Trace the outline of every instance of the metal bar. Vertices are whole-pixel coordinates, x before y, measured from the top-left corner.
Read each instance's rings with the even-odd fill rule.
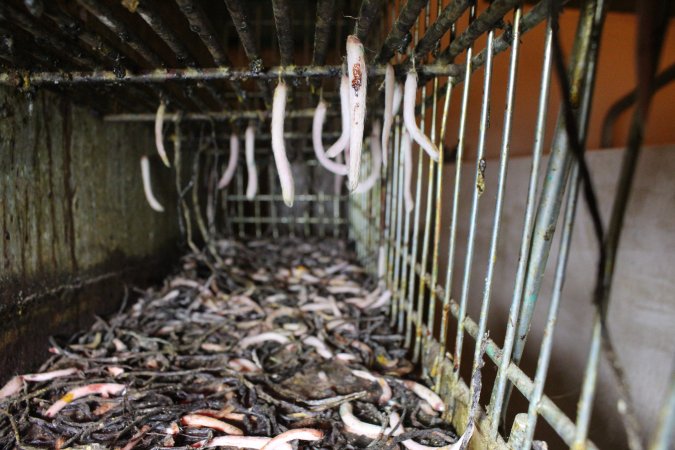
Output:
[[[280,66],[287,66],[293,64],[293,49],[294,47],[289,4],[287,0],[272,0],[273,11],[277,33],[280,55]]]
[[[506,98],[506,109],[504,115],[504,120],[502,141],[495,208],[492,233],[490,243],[489,253],[479,320],[478,336],[484,335],[487,330],[487,324],[492,288],[501,224],[501,217],[505,192],[512,125],[515,97],[520,38],[520,21],[522,13],[522,7],[517,7],[514,16],[514,26],[513,39]],[[476,342],[473,366],[473,373],[480,369],[481,363],[481,354],[480,343]],[[494,42],[489,42],[495,31],[491,31],[488,35],[488,57],[486,65],[486,78],[487,70],[491,70],[492,63],[490,53]]]
[[[253,71],[261,71],[263,68],[263,62],[254,39],[252,32],[252,27],[247,18],[244,6],[241,0],[224,0],[226,6],[230,15],[242,45],[250,63],[250,69]]]
[[[415,47],[414,54],[416,59],[422,60],[426,55],[439,45],[440,40],[442,37],[462,15],[466,9],[470,7],[474,2],[471,0],[455,0],[445,7],[436,20],[426,31],[425,35],[422,37]]]
[[[520,301],[522,297],[532,234],[536,201],[536,193],[539,177],[539,171],[545,136],[551,75],[551,39],[552,35],[550,27],[547,27],[539,100],[528,189],[517,269],[514,289],[507,324],[507,331],[503,347],[504,355],[501,365],[498,369],[490,401],[489,412],[492,436],[497,435],[502,408],[506,383],[506,372],[511,361],[511,354],[515,336],[514,332],[520,309]]]
[[[490,30],[487,39],[488,58],[486,62],[483,89],[483,99],[481,109],[479,136],[477,150],[475,180],[470,214],[464,270],[460,300],[460,307],[457,327],[456,342],[454,356],[454,369],[457,375],[460,371],[464,334],[464,319],[466,315],[473,261],[475,241],[475,236],[478,220],[478,212],[479,202],[485,188],[485,178],[484,178],[486,162],[484,158],[489,114],[493,56],[492,49],[494,41],[494,30]]]
[[[466,49],[477,39],[490,29],[498,22],[503,19],[504,15],[522,2],[522,0],[496,0],[489,5],[487,9],[474,20],[465,31],[460,34],[449,46],[446,50],[441,53],[437,59],[438,62],[447,63],[451,61],[462,52]]]
[[[12,18],[12,22],[18,27],[20,32],[49,44],[50,48],[44,56],[38,51],[32,49],[25,53],[32,60],[38,60],[50,70],[61,65],[56,59],[70,60],[77,64],[83,64],[88,63],[97,64],[94,60],[63,42],[69,37],[67,33],[67,26],[74,21],[64,14],[57,17],[50,16],[62,34],[55,36],[53,32],[47,31],[43,24],[36,23],[32,17],[26,15],[6,4],[0,4],[0,17],[6,13],[15,14]],[[135,89],[128,91],[139,99],[134,103],[130,103],[124,98],[116,98],[113,100],[132,111],[137,104],[147,103],[148,95]],[[60,92],[68,91],[67,95],[82,104],[91,104],[91,98],[68,90],[64,90],[62,86],[58,86]],[[20,49],[23,56],[24,50],[33,47],[17,37],[17,32],[11,32],[12,39],[17,40],[17,45]],[[105,61],[106,56],[93,49],[88,49],[81,44],[82,49],[93,56],[98,61]],[[108,97],[107,93],[96,90],[97,94],[104,98]],[[91,38],[90,34],[82,31],[78,36]],[[98,101],[93,108],[100,111],[102,105]],[[32,62],[30,68],[34,67]]]
[[[520,32],[521,36],[543,21],[547,15],[546,9],[547,2],[542,2],[524,15],[521,21],[521,28]],[[506,50],[510,47],[512,30],[508,25],[506,29],[496,40],[493,49],[493,54],[496,55]],[[486,56],[486,51],[484,50],[473,57],[473,59],[470,73],[472,73],[480,68],[485,64]],[[459,84],[465,80],[466,71],[462,70],[464,66],[461,65],[454,69],[458,75],[451,75],[453,84]],[[397,72],[403,72],[412,64],[410,59],[396,66]],[[444,94],[448,87],[447,83],[441,89],[441,94]],[[422,54],[421,56],[416,53],[415,58],[423,58],[426,53]],[[437,61],[429,65],[434,66],[440,63]]]
[[[378,18],[383,10],[384,0],[362,0],[359,13],[359,16],[355,26],[354,33],[359,39],[361,41],[365,43],[371,31],[371,27]],[[367,73],[370,77],[370,72]]]
[[[231,66],[232,65],[224,49],[216,37],[214,28],[202,8],[193,0],[175,0],[181,11],[188,21],[191,30],[197,34],[209,52],[215,63],[221,67]],[[234,82],[234,80],[230,84],[241,103],[246,97],[245,92],[239,83]]]
[[[417,258],[419,235],[421,209],[420,205],[421,201],[421,186],[423,171],[423,152],[419,151],[417,174],[415,184],[414,222],[412,240],[412,251],[410,257],[410,268],[408,281],[407,316],[407,322],[405,344],[405,348],[410,348],[412,341],[413,318],[414,308],[415,276],[415,271],[414,269]],[[422,108],[419,128],[424,130],[424,123],[426,108]],[[419,21],[415,25],[414,42],[417,43],[419,36]],[[415,323],[417,337],[421,337],[421,323]],[[422,87],[422,103],[424,105],[426,86]],[[411,141],[412,149],[415,144]]]
[[[536,26],[546,19],[548,15],[548,1],[541,1],[532,8],[528,13],[524,15],[520,21],[519,34],[522,35]],[[500,53],[508,49],[513,43],[512,37],[513,29],[513,25],[506,24],[505,31],[494,41],[493,53]],[[485,49],[474,57],[473,66],[475,70],[484,65],[487,55]]]
[[[321,66],[325,65],[328,48],[331,29],[334,21],[335,9],[335,0],[319,0],[317,3],[317,9],[313,52],[312,59],[312,66]]]
[[[620,115],[634,105],[637,100],[637,88],[632,90],[614,103],[607,112],[603,121],[601,131],[602,129],[600,143],[601,147],[610,147],[612,144],[612,138],[614,126]],[[675,80],[675,63],[673,63],[658,74],[654,80],[654,91],[652,95],[656,95],[656,92]]]
[[[283,197],[280,195],[274,195],[276,196],[271,196],[273,201],[271,201],[270,206],[270,211],[272,223],[272,233],[274,238],[279,238],[279,231],[277,219],[277,201],[283,201]],[[275,191],[275,177],[274,164],[268,164],[267,167],[269,192],[272,193]],[[298,198],[301,196],[295,196],[293,201],[302,201]],[[262,195],[257,195],[259,200],[263,200]]]
[[[120,65],[121,56],[119,52],[110,46],[99,36],[86,30],[80,22],[73,18],[68,14],[62,11],[59,7],[55,7],[50,2],[44,12],[44,14],[57,24],[62,31],[67,34],[76,37],[89,47],[91,51],[99,57],[110,61],[116,67]]]
[[[381,63],[385,63],[391,59],[396,52],[401,53],[405,52],[408,42],[406,38],[410,29],[417,19],[422,9],[428,4],[429,0],[408,0],[402,9],[398,17],[387,36],[377,57],[376,62]]]
[[[347,223],[347,219],[337,219],[314,217],[280,217],[276,218],[266,217],[261,217],[258,223],[267,224],[281,224],[288,225],[309,223],[307,224],[333,223],[342,224]],[[230,217],[229,220],[240,225],[249,224],[255,224],[258,219],[251,217]]]
[[[670,380],[670,386],[664,400],[663,406],[659,415],[658,423],[649,446],[649,450],[668,450],[671,446],[672,441],[675,428],[675,370],[672,370]]]
[[[575,428],[574,424],[559,408],[549,397],[543,396],[539,405],[539,411],[541,415],[567,445],[571,446],[573,441]],[[523,395],[529,402],[531,398],[533,389],[533,382],[519,367],[512,363],[508,367],[507,375],[514,385]],[[502,353],[498,346],[489,338],[486,348],[486,354],[498,367],[501,363],[502,359]],[[466,332],[475,340],[478,329],[478,325],[470,317],[466,317]],[[584,449],[589,450],[598,450],[597,446],[590,441],[586,441]],[[456,317],[458,313],[458,306],[455,302],[451,302],[451,311]]]
[[[427,322],[427,328],[432,336],[435,336],[436,320],[436,305],[437,299],[436,290],[432,288],[437,284],[439,268],[438,267],[438,262],[440,250],[441,230],[442,212],[442,197],[444,157],[443,145],[445,137],[449,109],[452,90],[452,84],[450,84],[450,88],[446,90],[442,113],[441,123],[437,147],[439,148],[439,156],[436,182],[435,205],[435,209],[436,213],[435,217],[433,242],[434,248],[432,258],[432,268],[430,284],[429,316]],[[434,81],[434,103],[436,103],[439,87],[439,81],[437,77]],[[437,1],[437,17],[442,13],[442,1]],[[436,113],[434,108],[433,116],[434,120],[432,123],[432,135],[435,128]],[[434,371],[432,366],[430,375],[433,379],[437,374]],[[428,29],[428,21],[425,25],[425,29]],[[452,82],[449,78],[447,81]]]
[[[318,201],[320,197],[318,194],[298,194],[294,197],[294,201],[303,202],[311,202]],[[283,200],[283,197],[281,195],[271,194],[257,194],[255,198],[258,201],[267,201],[274,202]],[[234,194],[228,196],[228,200],[238,201],[243,200],[247,200],[247,197],[243,194]],[[348,200],[350,196],[342,195],[336,197],[340,200]]]
[[[232,81],[252,79],[258,79],[269,80],[303,78],[336,78],[342,75],[342,65],[332,66],[300,66],[274,67],[267,71],[255,72],[247,68],[220,67],[195,69],[191,68],[154,69],[132,73],[128,71],[111,71],[103,70],[59,72],[39,72],[27,74],[27,80],[33,85],[58,84],[65,85],[72,84],[119,83],[123,81],[127,83],[163,83],[169,81],[194,81],[227,80]],[[432,64],[416,67],[418,74],[424,78],[443,76],[457,77],[461,72],[460,66],[453,64]],[[0,73],[0,84],[15,86],[21,86],[24,82],[22,73],[15,71]],[[368,66],[368,77],[384,77],[385,65]]]
[[[434,187],[434,174],[435,164],[433,160],[429,158],[425,214],[421,262],[422,269],[426,270],[429,252],[432,215],[432,206]],[[417,307],[417,338],[413,354],[413,362],[417,363],[419,360],[423,339],[423,326],[424,302],[426,282],[426,276],[422,276],[419,281]],[[437,93],[435,90],[432,97],[432,108],[430,132],[430,138],[433,143],[435,136],[436,115],[437,101]],[[425,103],[427,92],[426,84],[423,85],[422,92],[422,104]],[[425,27],[428,26],[430,10],[427,5],[425,16]],[[423,111],[420,129],[424,130],[425,111]],[[426,152],[420,152],[420,161],[422,156]],[[426,372],[429,368],[424,368]]]
[[[516,364],[520,362],[534,309],[538,296],[552,242],[551,235],[555,228],[573,156],[570,151],[562,116],[560,116],[543,188],[535,222],[524,292],[512,358]],[[599,36],[604,16],[605,0],[589,0],[581,16],[578,34],[572,59],[576,63],[572,66],[571,91],[585,93],[581,101],[578,117],[581,143],[586,139],[592,89],[596,71]],[[581,66],[584,70],[576,70]]]
[[[140,16],[175,55],[179,63],[194,68],[198,66],[197,62],[192,56],[181,40],[161,17],[157,12],[156,4],[144,0],[143,2],[139,2],[136,10]],[[221,107],[227,103],[220,95],[220,94],[209,85],[203,85],[210,97],[208,99],[213,101]],[[209,110],[202,105],[199,105],[201,110]]]
[[[403,159],[405,158],[401,146],[403,125],[399,116],[396,118],[397,134],[397,139],[396,144],[398,159],[397,169],[396,202],[396,239],[395,248],[399,251],[395,258],[394,286],[397,293],[398,302],[398,317],[391,320],[397,321],[397,329],[400,334],[403,331],[405,311],[406,311],[405,296],[407,292],[407,259],[410,237],[410,214],[404,211],[403,203],[404,181],[404,167]]]
[[[258,72],[262,71],[264,67],[262,58],[259,52],[252,33],[252,28],[248,21],[244,7],[241,0],[224,0],[227,8],[245,52],[249,61],[249,66],[251,71]],[[269,85],[257,79],[256,84],[263,96],[264,101],[267,106],[271,105],[271,95]]]
[[[523,448],[529,448],[532,443],[536,425],[539,406],[543,393],[545,380],[547,375],[550,361],[556,322],[564,283],[569,252],[571,243],[579,189],[578,174],[578,168],[576,164],[570,177],[570,187],[565,208],[563,227],[551,301],[538,358],[537,366],[528,411],[528,417]]]
[[[138,35],[134,32],[121,20],[117,18],[109,7],[98,0],[77,0],[81,5],[93,15],[106,27],[119,38],[123,45],[127,46],[133,50],[142,57],[144,61],[154,67],[166,67],[162,61],[142,40]],[[175,89],[171,89],[173,99],[184,107],[188,106],[182,93]],[[157,93],[160,97],[166,95],[158,88]],[[117,77],[122,71],[118,70],[111,72]]]
[[[63,42],[57,39],[53,39],[53,35],[41,25],[36,23],[33,18],[23,13],[14,7],[4,2],[0,2],[0,18],[26,31],[36,38],[46,43],[49,43],[50,47],[57,51],[61,55],[66,57],[76,65],[82,67],[94,67],[98,64],[89,57],[82,56],[77,54]]]
[[[446,132],[447,120],[452,92],[452,84],[446,92],[443,108],[441,127],[438,140],[439,155],[436,185],[436,202],[435,206],[436,214],[436,218],[434,227],[434,252],[432,258],[432,271],[430,284],[432,287],[437,284],[439,273],[438,261],[440,253],[442,213],[442,197],[444,158],[443,144]],[[437,294],[436,289],[430,289],[430,306],[429,317],[427,323],[427,328],[431,330],[432,336],[434,334],[436,319],[436,310]],[[434,80],[436,91],[438,88],[438,79]]]
[[[239,111],[230,111],[199,113],[185,113],[182,117],[182,121],[229,121],[237,119],[262,120],[271,117],[271,111],[267,110],[243,110]],[[152,113],[142,113],[138,114],[114,114],[105,116],[104,120],[108,122],[154,122],[156,114]],[[287,118],[312,118],[316,109],[301,109],[299,110],[289,111],[285,114]],[[173,120],[177,114],[165,114],[165,120]],[[335,111],[327,113],[330,116],[337,116],[340,112]]]
[[[116,35],[123,43],[127,45],[135,51],[153,67],[164,67],[164,62],[144,43],[142,39],[121,20],[117,18],[109,7],[98,0],[76,0]]]
[[[465,80],[463,87],[463,93],[458,134],[458,138],[457,151],[455,161],[455,175],[453,193],[453,203],[451,213],[450,234],[448,248],[448,259],[443,300],[443,309],[441,323],[441,331],[440,338],[441,354],[444,354],[447,347],[447,336],[448,332],[450,311],[449,312],[454,272],[454,265],[456,249],[459,205],[461,185],[461,173],[465,143],[466,129],[466,124],[468,112],[471,77]],[[471,44],[467,49],[466,64],[466,72],[471,74],[472,57],[473,47]],[[469,22],[475,19],[476,9],[475,5],[471,5]]]

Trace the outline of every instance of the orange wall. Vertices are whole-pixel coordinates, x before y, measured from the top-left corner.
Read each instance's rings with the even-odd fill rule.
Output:
[[[594,149],[600,146],[600,127],[607,111],[615,101],[631,90],[635,84],[635,60],[636,16],[631,14],[608,13],[602,37],[596,86],[589,129],[588,148]],[[512,156],[531,153],[541,76],[545,28],[541,25],[521,37],[511,151]],[[486,153],[489,158],[497,157],[500,148],[510,53],[505,52],[495,56],[491,89],[490,127],[488,131]],[[672,122],[675,115],[675,83],[658,92],[653,103],[644,143],[652,145],[675,143],[675,127]],[[483,88],[484,69],[479,69],[471,79],[469,110],[466,139],[465,158],[472,159],[478,142],[478,130]],[[452,94],[448,130],[445,141],[449,147],[456,145],[463,85],[458,85]],[[579,15],[577,9],[567,9],[561,17],[561,37],[567,58],[570,53]],[[559,88],[554,74],[549,105],[547,140],[547,147],[555,124],[559,99]],[[671,20],[663,51],[662,68],[675,62],[675,20]],[[626,112],[616,124],[612,146],[617,147],[625,143],[630,112]],[[485,48],[485,36],[476,43],[474,54]],[[465,27],[465,23],[459,23],[459,31]],[[481,5],[480,12],[486,5]],[[508,21],[513,22],[510,15]]]

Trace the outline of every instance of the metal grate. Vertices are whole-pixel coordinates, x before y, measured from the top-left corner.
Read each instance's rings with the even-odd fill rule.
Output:
[[[531,448],[539,418],[544,419],[568,447],[596,449],[588,436],[601,344],[600,317],[596,317],[576,418],[568,417],[544,391],[578,198],[579,174],[562,125],[556,127],[547,170],[542,167],[552,68],[552,31],[546,29],[540,85],[537,91],[537,116],[518,265],[503,344],[490,340],[488,322],[505,197],[520,43],[525,33],[537,27],[547,27],[548,1],[526,8],[517,0],[496,0],[480,7],[471,0],[415,0],[388,2],[381,0],[293,0],[208,2],[195,0],[93,0],[29,2],[11,0],[0,3],[0,83],[29,94],[42,86],[59,91],[99,112],[108,121],[154,121],[158,103],[168,102],[177,148],[217,148],[195,163],[203,163],[207,181],[222,168],[223,141],[250,121],[258,124],[260,193],[251,201],[245,197],[243,170],[238,170],[233,183],[220,198],[209,192],[209,204],[221,206],[224,232],[238,236],[339,236],[349,238],[367,269],[383,278],[393,294],[391,321],[405,337],[405,345],[450,402],[453,422],[461,431],[466,424],[470,383],[465,382],[482,366],[481,343],[497,375],[483,413],[477,420],[480,448]],[[348,195],[340,179],[329,178],[311,155],[311,119],[319,96],[335,104],[345,39],[352,31],[367,44],[371,87],[383,77],[387,61],[393,61],[399,80],[414,65],[421,79],[420,126],[442,147],[453,124],[457,128],[457,148],[441,152],[437,163],[420,151],[413,170],[414,209],[408,213],[404,207],[405,180],[402,144],[402,119],[396,117],[389,151],[392,163],[382,171],[379,183],[365,194]],[[587,125],[605,1],[587,0],[582,7],[569,74],[577,109],[577,124],[583,139]],[[293,209],[284,207],[267,142],[271,87],[280,78],[293,81],[286,138],[290,143],[298,194]],[[562,214],[554,286],[534,377],[529,377],[519,366],[553,241],[551,233]],[[481,203],[492,201],[483,196],[491,90],[496,82],[506,82],[507,90],[499,156],[493,223],[479,223]],[[470,88],[483,83],[475,163],[466,159]],[[471,203],[464,261],[457,260],[459,241],[459,203],[469,198]],[[515,388],[529,401],[529,408],[516,416],[510,431],[504,429],[511,389]],[[490,227],[488,266],[480,267],[473,259],[480,227]],[[467,314],[472,278],[485,278],[477,319]],[[493,58],[508,51],[509,67],[507,80],[493,78]],[[372,87],[370,114],[380,115],[379,97]],[[462,192],[462,178],[473,176],[472,191]],[[339,114],[331,110],[329,128],[338,130]],[[362,166],[363,179],[372,171],[368,157]],[[213,208],[208,219],[208,229],[216,227]],[[452,202],[444,205],[443,192],[450,189]],[[652,448],[665,449],[669,445],[665,437]],[[453,103],[459,104],[459,116],[448,114]],[[443,211],[450,211],[449,224],[443,224]]]

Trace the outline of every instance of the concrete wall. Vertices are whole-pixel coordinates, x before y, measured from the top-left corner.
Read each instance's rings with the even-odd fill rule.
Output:
[[[675,146],[645,149],[640,161],[626,219],[615,276],[609,319],[610,329],[630,383],[642,426],[651,434],[673,369],[675,350],[675,280],[672,275],[675,264],[675,191],[673,179],[675,172]],[[594,310],[591,304],[597,254],[597,247],[586,206],[580,201],[553,349],[552,360],[545,391],[573,420],[588,351]],[[501,346],[512,295],[517,264],[531,159],[523,156],[510,161],[489,320],[490,336]],[[476,319],[479,315],[496,196],[497,161],[489,159],[486,172],[486,189],[480,203],[474,263],[470,287],[468,313]],[[625,449],[622,427],[616,411],[617,398],[612,380],[603,359],[590,435],[602,448]],[[615,149],[589,152],[588,159],[606,224],[616,185],[622,152]],[[558,231],[527,345],[523,368],[529,376],[534,376],[550,296],[557,249]],[[467,161],[462,176],[462,193],[459,209],[458,247],[453,298],[458,299],[464,262],[475,162]],[[454,166],[446,165],[441,249],[447,249]],[[524,399],[516,393],[510,415],[528,410]],[[541,437],[551,437],[545,424],[539,427]],[[465,346],[464,354],[470,358],[463,364],[470,367],[472,351]],[[551,448],[565,448],[559,441],[551,439]],[[445,252],[443,252],[440,273],[445,274]],[[494,369],[485,370],[487,378],[494,378]],[[488,391],[492,388],[492,380],[485,384]]]
[[[172,172],[165,170],[155,155],[152,130],[148,125],[104,123],[85,109],[74,106],[65,98],[41,91],[31,100],[7,88],[0,91],[0,210],[2,229],[0,244],[0,370],[3,380],[15,372],[27,370],[46,357],[47,337],[52,334],[68,335],[93,320],[93,314],[106,314],[117,308],[122,298],[124,281],[144,283],[166,270],[167,257],[175,253],[178,232],[174,205]],[[155,194],[168,210],[163,214],[154,213],[146,203],[142,189],[139,159],[144,152],[150,154]]]

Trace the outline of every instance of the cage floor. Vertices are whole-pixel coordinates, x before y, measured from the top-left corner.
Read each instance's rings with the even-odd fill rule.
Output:
[[[0,392],[0,448],[175,448],[216,447],[281,449],[292,448],[396,448],[399,444],[410,449],[465,447],[449,425],[441,419],[444,404],[418,379],[402,345],[402,337],[391,330],[386,312],[391,297],[356,263],[341,241],[323,240],[308,243],[290,239],[241,242],[222,240],[216,244],[218,257],[190,253],[181,259],[181,268],[161,285],[141,292],[137,302],[109,319],[98,318],[94,325],[63,343],[52,338],[49,358],[38,373],[14,376]]]

